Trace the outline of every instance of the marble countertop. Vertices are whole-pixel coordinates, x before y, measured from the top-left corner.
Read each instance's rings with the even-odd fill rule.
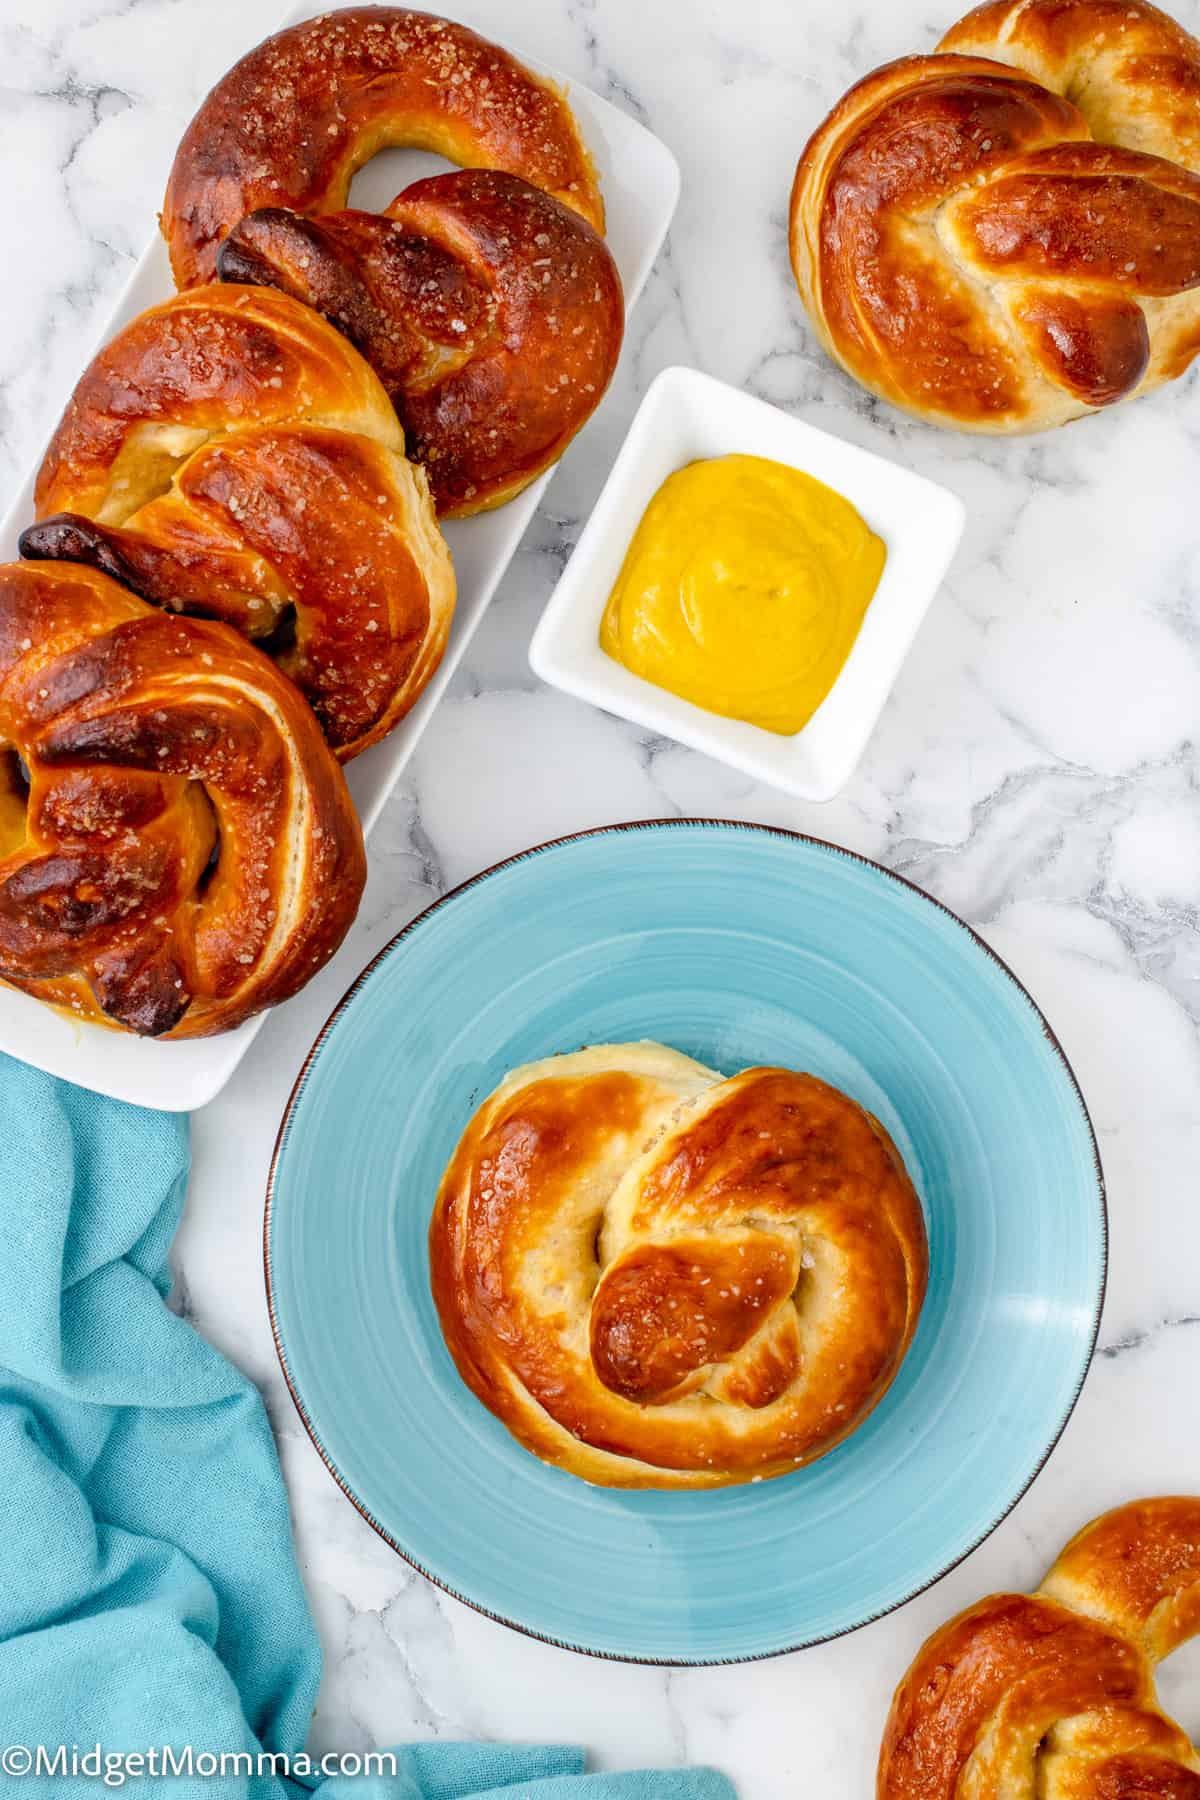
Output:
[[[603,1766],[712,1760],[753,1800],[859,1800],[871,1791],[878,1738],[892,1688],[921,1639],[945,1616],[991,1588],[1034,1585],[1061,1544],[1087,1517],[1135,1493],[1200,1488],[1200,1219],[1196,1172],[1200,1164],[1200,767],[1200,556],[1195,499],[1200,437],[1196,376],[1131,407],[1039,440],[975,441],[911,424],[859,392],[815,347],[787,269],[785,219],[790,174],[808,131],[851,79],[889,56],[932,46],[954,8],[921,0],[688,0],[463,0],[468,21],[567,70],[649,123],[683,165],[683,197],[668,245],[637,311],[614,390],[566,461],[373,840],[368,897],[340,967],[349,974],[434,896],[507,852],[609,820],[696,813],[762,820],[829,837],[898,869],[973,922],[1031,988],[1066,1047],[1093,1111],[1109,1183],[1113,1255],[1100,1350],[1077,1412],[1046,1470],[1000,1530],[953,1574],[895,1615],[831,1645],[757,1665],[678,1671],[592,1662],[512,1634],[433,1589],[384,1545],[343,1498],[310,1447],[281,1380],[264,1311],[260,1251],[262,1192],[276,1124],[297,1068],[334,995],[312,991],[268,1022],[228,1091],[194,1120],[195,1171],[177,1258],[180,1305],[260,1385],[274,1420],[328,1667],[313,1735],[319,1748],[358,1749],[413,1737],[467,1735],[584,1740]],[[803,805],[537,685],[525,661],[529,635],[652,375],[675,361],[694,364],[951,486],[967,502],[968,534],[854,781],[831,805]],[[151,228],[177,137],[210,82],[276,22],[280,0],[12,0],[0,10],[0,137],[11,264],[0,294],[0,472],[10,490],[41,447]],[[1188,1680],[1185,1652],[1162,1672],[1162,1695],[1183,1722],[1200,1728],[1200,1681]],[[1200,0],[1174,0],[1183,22],[1200,29]]]

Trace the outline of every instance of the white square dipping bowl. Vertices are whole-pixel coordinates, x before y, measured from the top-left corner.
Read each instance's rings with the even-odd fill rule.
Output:
[[[957,495],[897,465],[841,440],[694,369],[672,366],[658,375],[641,404],[590,519],[535,631],[530,650],[530,666],[548,684],[700,751],[794,796],[819,802],[832,798],[850,778],[961,537],[966,511]],[[884,571],[849,657],[829,694],[801,731],[788,737],[708,712],[629,672],[599,648],[600,621],[633,535],[657,489],[668,476],[691,461],[742,452],[776,460],[814,476],[849,499],[888,549]]]

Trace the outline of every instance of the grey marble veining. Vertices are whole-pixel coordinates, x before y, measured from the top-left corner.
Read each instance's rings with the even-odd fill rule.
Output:
[[[1100,1354],[1065,1439],[1030,1493],[992,1538],[939,1586],[890,1618],[835,1644],[762,1665],[676,1672],[588,1662],[509,1633],[432,1589],[379,1541],[342,1497],[309,1446],[278,1372],[264,1310],[259,1245],[263,1184],[277,1117],[324,1010],[303,998],[267,1024],[230,1090],[195,1121],[195,1176],[178,1254],[181,1306],[261,1386],[275,1425],[328,1666],[313,1741],[347,1750],[421,1734],[581,1738],[606,1765],[712,1759],[754,1800],[865,1797],[890,1690],[925,1633],[988,1588],[1031,1584],[1085,1516],[1131,1494],[1199,1486],[1200,964],[1199,938],[1200,539],[1195,529],[1200,393],[1194,377],[1134,406],[1043,439],[982,442],[913,425],[864,394],[824,359],[809,333],[786,265],[785,222],[790,175],[807,132],[850,80],[886,57],[930,46],[953,14],[925,0],[739,0],[472,0],[461,16],[571,72],[650,124],[680,156],[685,186],[674,230],[633,322],[615,389],[565,463],[373,841],[370,885],[353,941],[361,962],[445,887],[527,843],[608,820],[699,812],[791,825],[873,855],[929,889],[979,927],[1041,1001],[1079,1075],[1098,1127],[1110,1190],[1113,1265]],[[642,391],[673,360],[693,363],[952,486],[969,507],[968,535],[853,783],[829,806],[807,806],[538,686],[526,665],[528,639]],[[150,230],[177,137],[210,82],[277,20],[274,0],[6,0],[0,6],[0,164],[6,176],[9,264],[0,294],[0,478],[11,488],[41,447]],[[1200,1696],[1168,1670],[1163,1693],[1197,1726]],[[1200,29],[1200,0],[1175,0],[1183,22]]]

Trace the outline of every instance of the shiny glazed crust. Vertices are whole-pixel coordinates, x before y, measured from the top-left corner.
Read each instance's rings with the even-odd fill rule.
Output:
[[[350,210],[314,218],[273,206],[239,221],[221,246],[217,266],[222,278],[273,285],[315,308],[347,334],[379,374],[404,425],[409,454],[425,468],[439,513],[460,516],[496,506],[511,498],[558,458],[599,402],[616,366],[623,334],[623,295],[615,263],[603,241],[577,212],[516,176],[480,169],[413,183],[382,215]]]
[[[0,978],[87,1019],[151,1036],[196,1037],[224,1031],[297,992],[337,948],[354,917],[366,876],[362,836],[341,771],[300,694],[260,652],[224,624],[158,612],[95,569],[73,564],[24,563],[0,567]]]
[[[377,378],[349,341],[308,308],[267,289],[216,284],[184,293],[138,316],[94,359],[75,389],[38,474],[37,523],[20,540],[23,555],[89,562],[155,604],[223,619],[264,645],[308,699],[339,758],[346,761],[386,734],[411,707],[441,660],[453,612],[456,582],[422,472],[405,459],[403,431]]]
[[[856,1427],[884,1394],[911,1342],[926,1285],[927,1251],[920,1205],[893,1144],[877,1121],[841,1093],[812,1077],[781,1069],[750,1069],[728,1080],[660,1044],[601,1046],[516,1069],[475,1113],[443,1178],[429,1233],[433,1292],[447,1344],[465,1382],[530,1451],[587,1481],[612,1486],[698,1489],[782,1474],[825,1453]]]
[[[1173,1497],[1133,1502],[1099,1518],[1073,1538],[1034,1595],[994,1595],[963,1612],[928,1639],[896,1693],[883,1742],[876,1785],[878,1800],[1003,1800],[1010,1796],[1044,1796],[1044,1800],[1200,1800],[1200,1758],[1184,1733],[1157,1707],[1153,1667],[1200,1628],[1200,1497]]]
[[[422,12],[385,5],[340,9],[281,31],[248,53],[212,90],[189,127],[176,154],[160,220],[179,287],[213,279],[218,244],[239,220],[262,206],[284,206],[302,213],[337,212],[345,207],[353,173],[382,148],[408,146],[433,151],[466,168],[494,168],[516,175],[555,196],[602,231],[604,214],[592,165],[565,99],[504,51],[459,24]]]
[[[992,433],[1042,430],[1158,386],[1186,370],[1200,342],[1200,44],[1145,0],[1008,0],[984,5],[947,33],[936,55],[907,58],[876,71],[851,90],[812,137],[798,165],[791,198],[790,247],[797,284],[824,346],[853,376],[883,398],[933,422]]]

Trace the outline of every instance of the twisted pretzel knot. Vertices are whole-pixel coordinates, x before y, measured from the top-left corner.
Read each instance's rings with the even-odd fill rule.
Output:
[[[286,29],[251,51],[212,91],[183,138],[170,178],[161,221],[179,286],[213,278],[278,286],[321,312],[350,337],[383,378],[442,513],[468,514],[504,503],[552,464],[597,405],[615,368],[623,331],[623,299],[616,267],[601,238],[604,214],[594,171],[565,98],[505,52],[456,23],[399,7],[350,8]],[[468,171],[415,183],[381,215],[346,209],[352,174],[382,148],[404,144],[439,152]]]
[[[285,29],[252,49],[211,91],[182,139],[170,176],[161,222],[179,287],[213,279],[218,245],[239,219],[260,207],[284,206],[303,213],[334,213],[345,207],[352,175],[380,149],[407,145],[436,152],[462,167],[504,170],[551,194],[602,230],[604,215],[595,175],[565,98],[508,54],[460,24],[404,7],[366,6],[334,11]]]
[[[157,612],[96,570],[76,565],[25,563],[0,567],[0,976],[15,985],[90,1019],[150,1035],[198,1036],[224,1030],[295,992],[338,947],[354,915],[366,876],[362,839],[343,776],[302,697],[261,654],[225,625]]]
[[[605,243],[575,211],[513,175],[481,170],[436,177],[410,185],[381,215],[349,210],[314,219],[278,208],[260,209],[237,224],[220,247],[217,270],[223,279],[276,286],[319,311],[348,336],[379,374],[404,426],[409,453],[425,468],[439,514],[465,515],[503,504],[558,458],[598,404],[615,369],[624,330],[620,276]]]
[[[433,1290],[447,1343],[466,1383],[529,1449],[587,1480],[614,1486],[705,1487],[784,1473],[832,1448],[864,1418],[888,1387],[911,1341],[926,1286],[926,1243],[920,1205],[884,1128],[847,1097],[810,1076],[779,1069],[750,1069],[728,1080],[662,1045],[633,1044],[594,1048],[517,1069],[475,1113],[443,1178],[430,1230]]]
[[[1200,1800],[1200,1757],[1185,1735],[1158,1707],[1153,1682],[1154,1666],[1200,1629],[1200,1497],[1140,1500],[1104,1515],[1071,1540],[1034,1596],[1004,1594],[985,1599],[942,1628],[924,1646],[896,1693],[884,1738],[878,1771],[878,1800],[1146,1800]]]
[[[896,404],[941,423],[994,432],[1044,429],[1154,387],[1184,372],[1200,342],[1200,44],[1145,0],[998,0],[980,7],[947,34],[936,55],[905,59],[874,72],[850,91],[810,141],[798,167],[792,195],[790,241],[797,283],[826,349],[864,385]]]
[[[414,703],[442,656],[454,604],[454,575],[422,474],[405,459],[403,433],[377,377],[350,344],[313,312],[280,293],[218,284],[192,290],[140,315],[98,354],[77,385],[39,473],[35,499],[40,522],[20,539],[23,555],[90,562],[156,604],[222,618],[262,644],[307,697],[339,758],[347,760],[384,735]]]

